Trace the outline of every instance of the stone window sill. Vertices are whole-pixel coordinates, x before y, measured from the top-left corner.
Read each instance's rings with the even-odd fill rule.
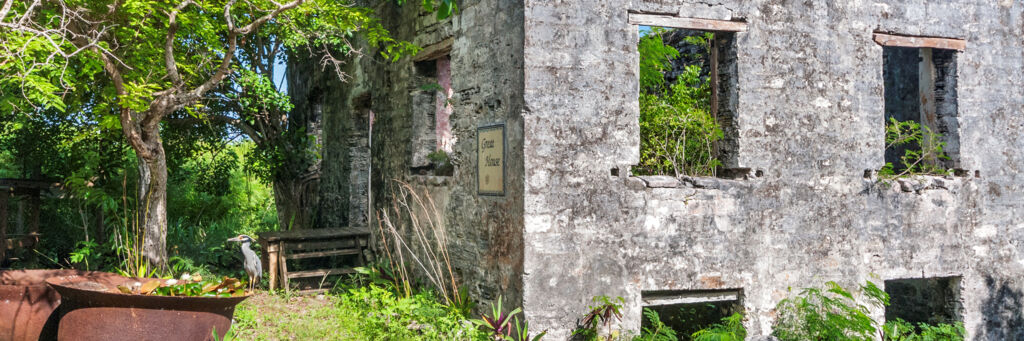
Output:
[[[711,177],[700,177],[684,176],[678,177],[671,176],[659,175],[657,176],[629,176],[627,181],[633,182],[646,188],[682,188],[705,189],[724,189],[748,183],[752,180],[756,180],[758,176],[751,176],[734,179]]]
[[[869,177],[865,177],[865,181],[870,182],[870,186],[879,186],[884,190],[894,192],[911,193],[920,194],[925,191],[932,190],[957,191],[961,188],[965,181],[970,181],[971,177],[962,176],[940,175],[917,175],[895,178],[880,178],[873,174]]]

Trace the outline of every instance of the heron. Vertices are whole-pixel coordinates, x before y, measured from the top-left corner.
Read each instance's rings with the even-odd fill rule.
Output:
[[[254,289],[255,284],[261,279],[262,271],[262,266],[260,258],[250,247],[253,242],[252,238],[243,234],[236,237],[228,239],[227,241],[241,243],[240,248],[244,259],[243,262],[243,267],[249,278],[249,282],[250,292]]]

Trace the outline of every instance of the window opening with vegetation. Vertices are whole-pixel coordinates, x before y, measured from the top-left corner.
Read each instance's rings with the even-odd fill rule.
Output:
[[[652,330],[659,327],[672,329],[679,340],[690,340],[695,333],[715,325],[720,324],[726,319],[736,316],[737,322],[742,321],[741,315],[743,311],[741,300],[742,293],[738,290],[696,290],[692,291],[660,291],[643,293],[643,297],[645,316],[641,326],[643,330]]]
[[[640,26],[639,53],[640,163],[633,168],[633,175],[671,175],[716,176],[722,171],[723,161],[735,158],[735,130],[732,123],[733,107],[732,103],[736,68],[736,56],[733,32],[713,32],[687,29]]]
[[[944,174],[959,167],[959,124],[957,118],[957,90],[956,51],[948,49],[883,46],[883,65],[886,145],[885,156],[886,165],[880,170],[879,175],[898,176],[916,174]]]
[[[413,129],[413,140],[411,146],[411,169],[414,174],[448,176],[452,175],[453,169],[449,159],[455,140],[451,127],[450,118],[453,112],[451,100],[453,93],[451,80],[452,76],[450,58],[447,54],[438,58],[415,62],[415,82],[418,86],[412,91]]]
[[[960,297],[960,277],[941,277],[939,278],[922,278],[889,280],[885,281],[885,291],[890,297],[890,305],[886,307],[885,316],[887,321],[894,321],[898,319],[914,324],[926,323],[934,325],[941,324],[952,324],[961,320],[960,315],[961,308]]]
[[[906,341],[935,340],[964,341],[965,330],[961,322],[932,324],[923,322],[913,326],[907,321],[889,319],[889,312],[891,308],[907,303],[887,293],[890,281],[886,281],[886,290],[884,291],[869,280],[857,290],[849,290],[830,280],[824,287],[801,289],[798,295],[781,300],[777,305],[775,311],[777,318],[772,329],[772,336],[781,341],[828,340],[845,341],[881,340],[888,341]],[[887,321],[883,324],[871,317],[872,310],[886,306]]]

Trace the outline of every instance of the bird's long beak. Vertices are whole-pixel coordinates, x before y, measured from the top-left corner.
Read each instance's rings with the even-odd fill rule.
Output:
[[[237,237],[235,237],[227,239],[227,241],[232,242],[238,242],[241,240]]]

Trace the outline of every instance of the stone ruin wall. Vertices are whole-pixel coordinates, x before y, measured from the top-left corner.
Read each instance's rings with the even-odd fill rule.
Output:
[[[386,204],[390,179],[403,179],[430,193],[441,208],[448,226],[456,271],[484,308],[501,293],[510,305],[522,305],[533,330],[548,330],[552,339],[565,338],[596,295],[626,298],[623,328],[638,329],[644,292],[668,290],[740,289],[751,336],[769,335],[776,303],[790,294],[787,289],[819,285],[832,279],[849,288],[870,279],[880,285],[889,279],[958,277],[960,314],[973,339],[1011,339],[1024,337],[1024,245],[1023,154],[1024,60],[1024,4],[1011,0],[804,2],[778,0],[518,1],[461,1],[459,15],[441,24],[413,6],[376,8],[396,36],[428,47],[451,38],[453,100],[454,174],[449,177],[412,175],[416,120],[412,100],[419,86],[413,61],[390,64],[369,56],[345,70],[354,78],[331,91],[324,126],[324,183],[339,183],[321,203],[328,215],[349,210],[350,191],[339,185],[352,176],[355,157],[346,156],[360,113],[373,112],[376,118],[368,159],[374,167],[370,180],[376,209]],[[636,27],[627,22],[630,12],[747,22],[748,31],[736,34],[735,122],[729,166],[752,170],[742,179],[629,177],[628,167],[639,162]],[[883,183],[869,174],[884,163],[882,48],[871,39],[874,31],[965,39],[968,48],[957,56],[960,166],[967,176]],[[507,127],[507,176],[505,197],[477,196],[475,185],[475,128],[502,121]]]
[[[907,1],[660,0],[599,2],[529,0],[525,2],[525,105],[523,109],[525,204],[524,310],[533,330],[548,329],[552,339],[565,338],[596,295],[626,298],[623,327],[639,328],[643,292],[663,290],[741,289],[749,334],[757,339],[770,333],[776,303],[790,294],[786,289],[818,286],[831,279],[850,288],[869,279],[881,285],[888,279],[960,276],[962,318],[972,339],[1018,339],[1024,337],[1024,193],[1024,112],[1024,3],[1009,0]],[[629,177],[626,169],[639,161],[636,26],[627,22],[630,12],[725,20],[744,19],[749,29],[736,35],[737,52],[736,153],[733,166],[760,171],[762,176],[743,179]],[[881,168],[884,162],[882,48],[871,39],[875,31],[965,39],[968,48],[958,55],[960,164],[969,176],[885,184],[864,173]],[[875,308],[873,316],[880,319],[885,312]]]
[[[416,57],[406,57],[394,63],[382,59],[376,50],[364,46],[363,56],[344,70],[351,78],[342,84],[333,80],[330,93],[324,96],[331,103],[325,111],[323,194],[320,216],[333,217],[336,222],[354,222],[358,209],[355,188],[365,188],[365,182],[357,184],[370,164],[369,179],[373,204],[369,226],[375,231],[378,225],[373,214],[391,204],[394,179],[410,184],[422,195],[429,195],[442,215],[448,234],[450,252],[455,273],[481,307],[487,307],[502,294],[506,305],[521,306],[522,270],[522,149],[510,146],[522,146],[522,3],[513,1],[460,1],[458,15],[439,23],[432,13],[422,12],[417,1],[399,7],[390,2],[365,2],[374,7],[393,37],[412,42],[424,48],[424,53],[450,48],[452,96],[451,132],[456,140],[449,155],[455,169],[451,176],[423,175],[419,169],[426,164],[425,154],[434,150],[433,117],[423,117],[434,109],[433,98],[422,86],[436,81],[424,78],[417,69]],[[476,190],[476,127],[494,123],[505,123],[507,138],[505,196],[478,196]],[[371,113],[375,119],[364,162],[360,161],[351,141],[370,134],[366,125]]]

